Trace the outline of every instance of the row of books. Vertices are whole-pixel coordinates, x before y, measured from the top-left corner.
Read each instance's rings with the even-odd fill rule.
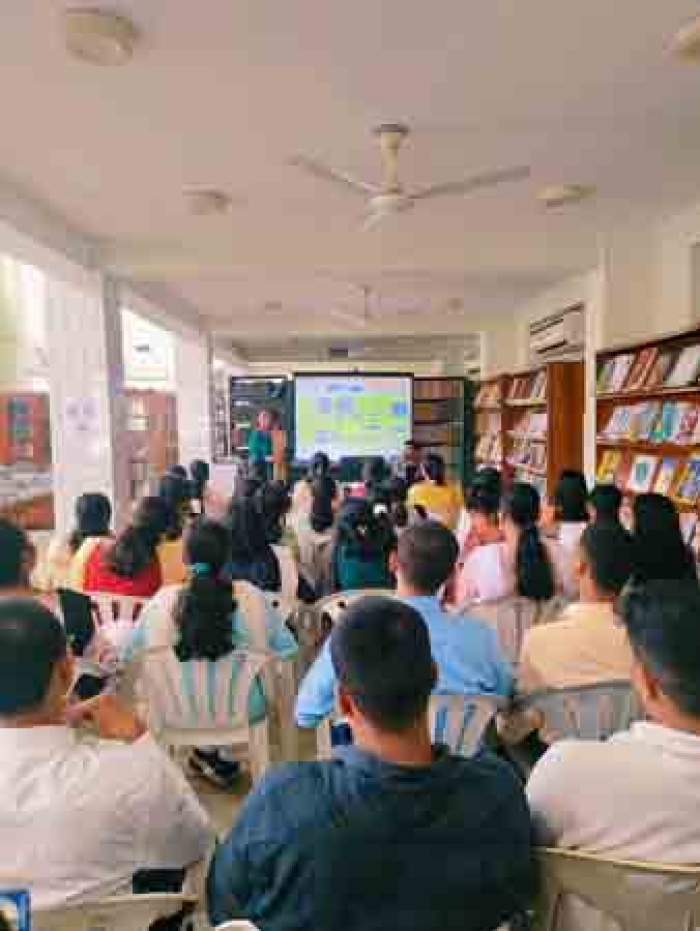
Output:
[[[606,360],[599,368],[597,376],[597,390],[599,394],[626,392],[659,388],[679,388],[696,384],[700,375],[700,345],[691,345],[679,350],[665,349],[658,347],[647,347],[635,353],[623,353]]]
[[[525,438],[521,438],[514,441],[508,455],[508,460],[509,464],[515,467],[520,466],[527,466],[531,468],[544,471],[546,467],[547,452],[546,445],[538,442],[533,442]]]
[[[495,381],[481,385],[475,397],[474,404],[475,407],[486,407],[497,406],[501,401],[501,387],[499,381]]]
[[[438,423],[434,424],[415,424],[413,430],[413,438],[416,443],[424,445],[438,444],[442,444],[450,446],[459,446],[461,443],[461,429],[459,425],[443,424]]]
[[[475,420],[475,432],[479,435],[500,433],[501,429],[501,415],[499,411],[482,410],[477,412]]]
[[[693,402],[670,402],[651,401],[632,405],[615,406],[600,435],[601,439],[620,441],[643,441],[655,443],[700,444],[700,405]]]
[[[547,371],[543,369],[536,372],[514,377],[509,388],[507,401],[537,401],[544,400],[546,396],[547,384]]]
[[[523,414],[515,424],[511,432],[512,436],[532,438],[546,439],[547,433],[547,412],[538,410],[529,410]]]
[[[455,398],[461,399],[463,390],[462,381],[458,379],[414,379],[413,396],[415,401],[425,400],[445,400]]]
[[[615,450],[607,450],[602,454],[598,466],[596,480],[600,483],[613,483],[622,489],[637,494],[646,493],[651,491],[668,496],[680,504],[694,506],[700,498],[700,455],[692,455],[686,458],[680,457],[661,457],[650,454],[636,454]]]
[[[485,462],[493,462],[500,463],[502,459],[503,453],[500,434],[484,434],[479,439],[476,445],[475,452],[476,459]]]

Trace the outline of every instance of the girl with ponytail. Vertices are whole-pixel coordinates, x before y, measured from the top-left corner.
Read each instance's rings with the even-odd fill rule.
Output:
[[[190,576],[185,584],[165,587],[145,606],[122,654],[122,661],[129,663],[143,650],[159,647],[171,647],[181,664],[199,660],[216,662],[237,649],[255,648],[258,643],[254,613],[264,622],[267,648],[283,659],[295,656],[298,651],[296,641],[277,613],[258,590],[245,583],[239,583],[235,589],[224,578],[224,568],[230,556],[231,540],[227,527],[203,517],[192,523],[185,535],[184,553]],[[189,761],[192,768],[218,785],[228,785],[238,775],[238,767],[213,752],[197,749]],[[260,721],[267,713],[264,693],[261,686],[251,693],[249,712],[251,722]],[[236,689],[230,689],[232,699]]]

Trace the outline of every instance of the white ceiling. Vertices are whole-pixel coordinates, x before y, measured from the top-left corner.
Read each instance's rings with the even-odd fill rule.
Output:
[[[129,13],[144,38],[133,62],[123,69],[96,69],[70,60],[64,50],[59,22],[64,4],[53,0],[4,0],[0,17],[0,175],[51,206],[106,247],[104,253],[117,271],[166,284],[205,312],[214,328],[246,344],[268,333],[280,339],[295,334],[467,333],[473,314],[508,311],[548,283],[594,264],[599,237],[613,227],[669,213],[700,196],[700,69],[678,63],[669,53],[668,42],[680,24],[700,11],[700,0],[534,0],[439,0],[430,4],[397,0],[285,0],[110,0],[109,8]],[[414,130],[402,153],[402,174],[409,188],[511,165],[531,164],[533,180],[470,196],[425,203],[371,234],[357,231],[362,202],[289,166],[289,158],[301,152],[374,180],[380,167],[370,128],[382,120],[405,120]],[[560,212],[545,212],[533,198],[538,187],[561,180],[593,184],[599,190],[596,199]],[[188,217],[182,191],[198,185],[223,189],[233,198],[229,215],[211,219]],[[373,287],[370,317],[364,322],[362,284]]]

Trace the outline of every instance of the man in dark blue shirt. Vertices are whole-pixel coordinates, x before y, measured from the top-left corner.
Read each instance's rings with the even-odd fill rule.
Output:
[[[366,598],[353,605],[333,632],[331,652],[339,687],[339,707],[352,728],[355,746],[340,748],[331,762],[289,764],[269,773],[249,796],[233,829],[215,856],[207,883],[211,923],[246,917],[264,931],[419,931],[492,931],[525,907],[533,891],[534,879],[529,813],[522,788],[508,767],[486,752],[471,760],[452,756],[443,748],[431,746],[427,710],[436,675],[426,625],[414,607],[393,599]]]

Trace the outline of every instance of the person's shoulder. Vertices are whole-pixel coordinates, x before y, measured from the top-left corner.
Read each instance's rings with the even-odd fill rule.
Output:
[[[543,782],[548,782],[565,787],[574,784],[569,778],[579,785],[580,791],[585,784],[594,785],[599,774],[602,778],[607,770],[614,765],[617,757],[626,755],[624,741],[596,741],[576,739],[564,739],[553,744],[535,766],[531,774],[529,784],[535,786]]]
[[[523,809],[525,796],[523,785],[511,766],[486,748],[470,758],[451,756],[450,758],[456,781],[464,786],[464,792],[471,807],[476,803],[483,816],[487,818],[497,810],[513,806],[517,809]]]
[[[294,835],[305,828],[327,821],[329,793],[328,789],[332,776],[332,770],[340,765],[336,760],[286,763],[269,770],[257,784],[246,800],[245,807],[250,829],[262,840],[266,834],[271,833],[278,839]]]

